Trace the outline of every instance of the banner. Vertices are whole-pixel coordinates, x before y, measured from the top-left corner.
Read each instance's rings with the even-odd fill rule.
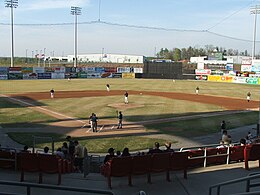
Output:
[[[3,75],[7,75],[9,67],[0,67],[0,74]]]
[[[122,78],[127,79],[134,79],[135,77],[135,73],[122,73]]]
[[[196,75],[195,78],[195,80],[207,80],[208,78],[208,76],[206,75]]]
[[[233,80],[234,83],[237,83],[246,84],[247,82],[245,77],[234,77]]]
[[[113,73],[112,76],[112,78],[122,78],[122,73]]]
[[[87,78],[87,76],[88,74],[84,72],[80,72],[79,74],[78,72],[78,78]]]
[[[112,73],[116,73],[117,72],[117,68],[115,67],[105,67],[105,72]]]
[[[51,73],[51,79],[64,79],[65,78],[65,74],[62,72],[53,72],[55,73]]]
[[[112,73],[108,72],[103,73],[101,74],[101,78],[112,78]]]
[[[8,79],[11,80],[22,80],[23,78],[23,74],[21,73],[9,73],[8,75]]]
[[[22,68],[20,67],[9,67],[9,73],[21,73],[22,72]]]
[[[90,73],[95,72],[95,67],[86,67],[85,70],[85,72]]]
[[[51,79],[51,73],[39,73],[37,74],[38,78],[39,79]]]
[[[130,73],[130,67],[118,67],[117,69],[117,73]]]
[[[0,74],[0,80],[8,80],[8,75],[6,74]]]
[[[45,71],[44,67],[33,67],[33,72],[36,73],[44,73]]]
[[[143,73],[143,68],[134,68],[134,73]]]
[[[65,73],[65,67],[54,67],[54,72],[57,73]]]
[[[22,67],[21,72],[24,73],[32,73],[33,71],[33,67]]]
[[[258,84],[258,78],[246,78],[246,83],[249,84]]]
[[[87,78],[101,78],[101,73],[87,73]]]
[[[35,79],[39,78],[37,76],[37,73],[24,73],[23,76],[24,81],[25,80]]]
[[[195,69],[195,74],[198,75],[211,75],[211,70],[209,69]]]
[[[105,72],[105,68],[101,67],[95,67],[95,72],[100,73]]]

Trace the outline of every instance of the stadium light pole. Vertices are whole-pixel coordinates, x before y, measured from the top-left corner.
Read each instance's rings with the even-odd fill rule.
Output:
[[[72,5],[71,10],[71,14],[75,16],[74,31],[74,39],[75,37],[74,44],[74,67],[77,67],[77,40],[78,42],[77,33],[77,16],[80,15],[81,15],[81,8],[79,7],[73,7]]]
[[[13,8],[17,8],[18,6],[18,0],[5,0],[5,4],[6,6],[4,7],[11,8],[11,67],[14,67],[14,26],[13,24],[14,20],[13,17],[14,19],[13,15],[14,16],[13,12]]]
[[[255,56],[255,50],[256,36],[256,32],[257,18],[257,14],[259,14],[260,12],[260,7],[259,5],[255,5],[255,6],[250,8],[250,14],[254,14],[254,21],[253,36],[253,40],[252,55],[252,62]]]

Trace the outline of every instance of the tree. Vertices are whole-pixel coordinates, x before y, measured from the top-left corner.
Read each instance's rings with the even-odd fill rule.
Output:
[[[175,48],[173,54],[173,59],[174,61],[178,61],[181,60],[181,50],[179,48]]]

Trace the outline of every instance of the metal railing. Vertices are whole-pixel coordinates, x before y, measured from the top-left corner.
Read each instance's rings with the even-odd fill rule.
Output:
[[[26,189],[26,193],[27,195],[31,195],[31,188],[35,188],[46,189],[46,194],[47,194],[49,190],[67,191],[74,192],[78,192],[94,194],[101,194],[110,195],[114,195],[114,193],[110,191],[101,190],[93,189],[80,188],[72,187],[59,186],[42,184],[35,184],[24,182],[23,183],[19,182],[5,181],[0,180],[0,185],[17,186],[25,187]],[[15,193],[9,193],[1,192],[0,194],[11,195],[19,195]],[[37,194],[37,192],[34,193]],[[18,193],[20,194],[22,193]]]
[[[216,184],[209,187],[209,195],[212,195],[213,191],[213,189],[216,189],[216,195],[220,195],[221,189],[221,187],[226,186],[231,184],[235,184],[241,182],[246,182],[245,191],[246,192],[238,193],[235,195],[250,194],[259,194],[259,192],[250,192],[250,189],[254,187],[260,187],[260,182],[255,183],[251,183],[251,181],[256,179],[260,179],[260,172],[256,172],[258,173],[252,173],[245,177],[244,177],[237,179],[231,180],[229,181]]]
[[[234,146],[239,144],[240,143],[235,143],[231,145],[225,145],[225,148],[227,148],[227,152],[225,153],[218,154],[214,155],[208,155],[207,153],[207,149],[218,148],[216,147],[220,146],[219,144],[215,144],[199,146],[195,147],[184,148],[180,148],[179,152],[180,151],[181,152],[189,150],[200,149],[204,151],[204,154],[200,156],[192,157],[188,158],[191,159],[204,159],[204,167],[208,166],[207,165],[207,158],[216,157],[225,156],[227,157],[226,162],[226,164],[229,164],[230,152],[230,148]]]

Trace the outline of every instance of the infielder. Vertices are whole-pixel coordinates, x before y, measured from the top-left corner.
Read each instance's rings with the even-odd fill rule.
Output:
[[[125,97],[125,102],[124,100],[125,104],[128,104],[128,92],[126,91],[124,95]]]
[[[50,94],[51,98],[54,98],[54,91],[53,87],[50,91]]]

